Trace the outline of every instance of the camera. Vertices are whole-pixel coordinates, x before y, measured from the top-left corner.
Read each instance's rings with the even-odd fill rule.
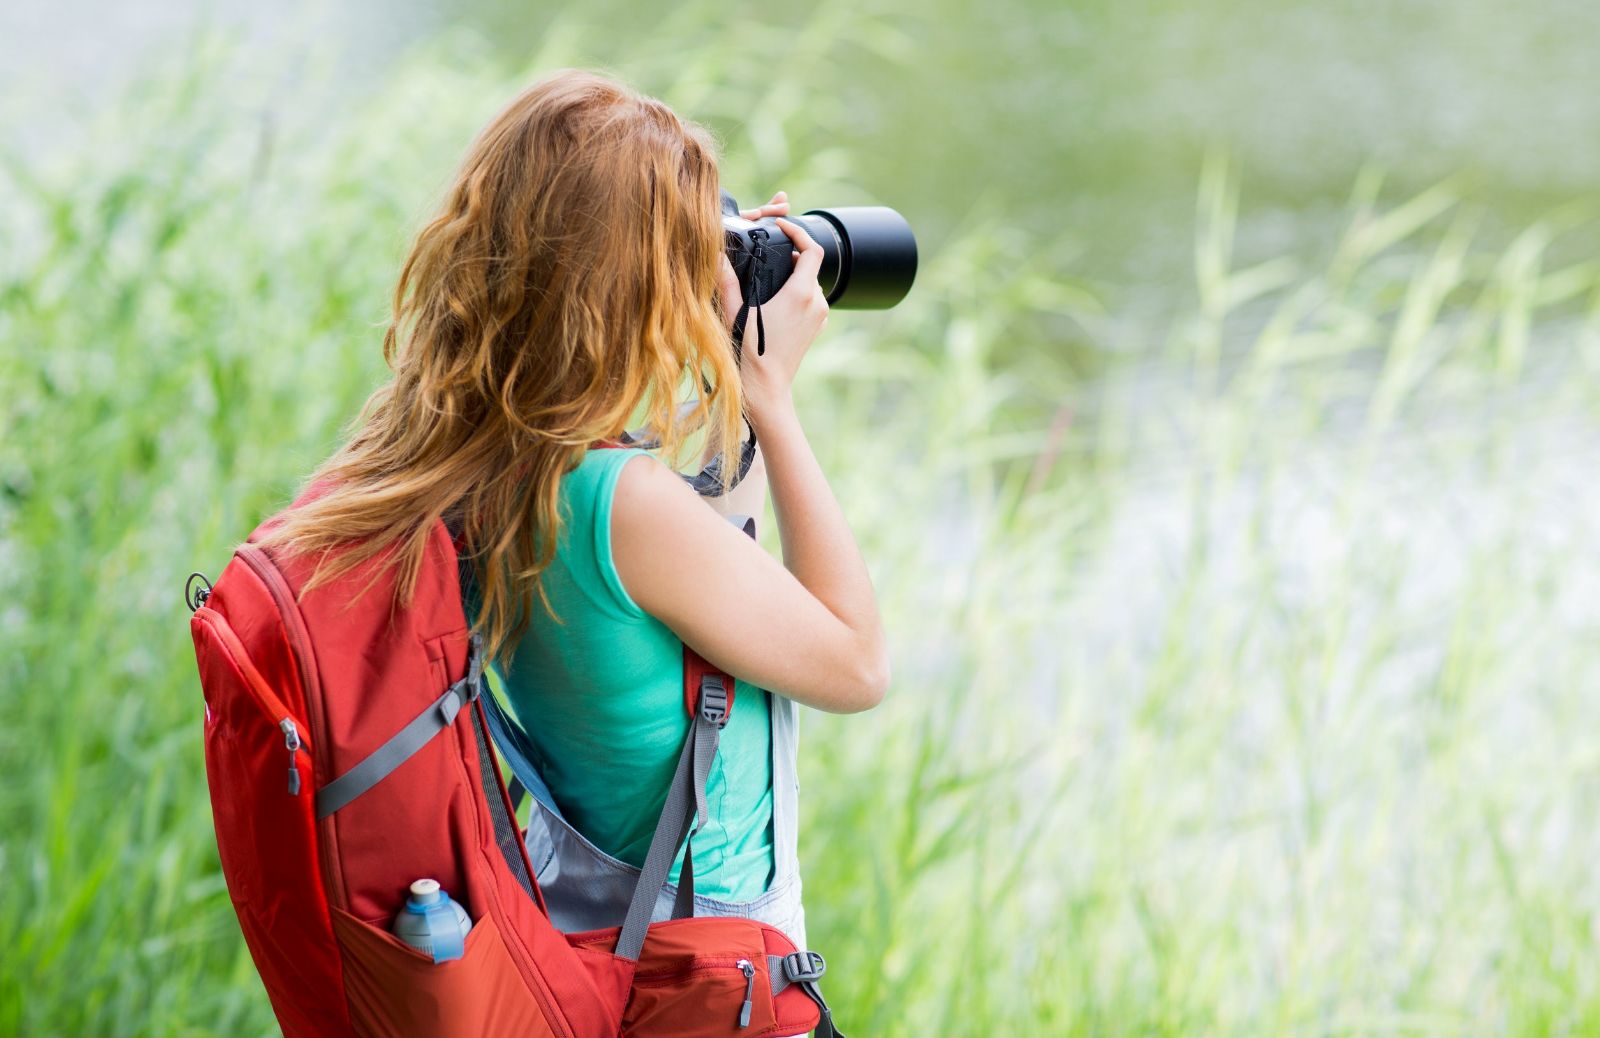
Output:
[[[909,224],[902,215],[889,207],[865,206],[811,210],[785,219],[803,228],[824,250],[818,280],[830,307],[844,309],[887,309],[899,303],[911,289],[917,267],[917,245]],[[759,306],[775,294],[792,273],[792,244],[772,216],[753,221],[740,217],[738,204],[728,190],[721,191],[721,201],[728,258],[742,287],[746,305]]]
[[[917,245],[910,226],[903,216],[888,207],[838,207],[812,210],[786,219],[804,229],[824,250],[817,279],[830,307],[849,309],[886,309],[897,305],[909,292],[917,270]],[[754,309],[758,352],[763,348],[760,306],[775,295],[791,275],[793,244],[771,216],[752,222],[741,217],[736,199],[724,189],[720,195],[727,255],[741,286],[744,304],[732,330],[736,356],[741,347],[747,317]],[[757,446],[753,427],[734,460],[720,454],[697,475],[683,477],[703,497],[721,496],[723,465],[734,464],[733,485],[741,481],[749,471]],[[648,439],[625,433],[623,443],[647,443]]]

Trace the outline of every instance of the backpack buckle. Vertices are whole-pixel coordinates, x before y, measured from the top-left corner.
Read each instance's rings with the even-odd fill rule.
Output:
[[[824,958],[819,952],[803,950],[783,956],[783,964],[785,973],[791,982],[815,982],[825,974],[826,964]]]
[[[720,729],[725,726],[729,713],[728,706],[729,700],[727,691],[719,675],[708,674],[702,678],[700,688],[700,717]]]

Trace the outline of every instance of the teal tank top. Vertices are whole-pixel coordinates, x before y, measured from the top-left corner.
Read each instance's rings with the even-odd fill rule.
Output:
[[[509,668],[496,670],[499,685],[538,753],[541,772],[559,809],[572,825],[603,852],[637,867],[642,865],[689,723],[682,694],[682,644],[672,631],[633,602],[617,574],[611,551],[611,507],[622,466],[645,451],[631,449],[590,450],[577,468],[563,477],[559,492],[564,523],[554,559],[541,580],[560,623],[535,598],[530,629],[515,648]],[[773,869],[770,723],[767,697],[758,689],[736,681],[735,704],[708,779],[706,824],[694,838],[696,893],[726,901],[752,900],[768,889]],[[681,851],[669,875],[676,882],[682,862]]]

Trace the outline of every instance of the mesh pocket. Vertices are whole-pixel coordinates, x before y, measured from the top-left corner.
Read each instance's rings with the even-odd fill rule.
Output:
[[[460,959],[438,963],[381,928],[334,907],[332,914],[333,928],[342,952],[344,980],[352,1021],[358,1034],[395,1038],[447,1038],[461,1034],[487,1038],[556,1038],[557,1032],[541,1011],[537,997],[527,986],[506,947],[493,917],[485,913],[472,927]]]

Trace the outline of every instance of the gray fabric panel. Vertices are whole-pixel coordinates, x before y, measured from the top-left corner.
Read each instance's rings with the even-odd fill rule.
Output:
[[[535,762],[537,755],[527,734],[517,721],[509,715],[492,691],[482,699],[490,731],[501,756],[510,768],[519,787],[531,795],[558,817],[562,814],[542,777]],[[514,810],[520,807],[520,796],[513,790]]]
[[[552,923],[565,933],[617,926],[627,912],[641,870],[599,850],[568,823],[535,801],[526,834],[527,845]],[[800,884],[798,874],[791,874],[754,899],[732,902],[704,895],[698,881],[693,899],[695,916],[751,917],[779,928],[801,945],[798,935],[804,928],[799,918]],[[652,923],[674,918],[677,886],[669,882],[661,888],[652,917]]]
[[[535,898],[533,883],[522,849],[516,821],[503,800],[499,786],[499,775],[489,748],[490,737],[480,717],[474,712],[472,720],[478,750],[481,785],[492,817],[496,843],[507,866],[529,898]]]
[[[784,967],[784,956],[768,954],[767,958],[768,962],[771,993],[775,997],[789,986],[790,982]]]

